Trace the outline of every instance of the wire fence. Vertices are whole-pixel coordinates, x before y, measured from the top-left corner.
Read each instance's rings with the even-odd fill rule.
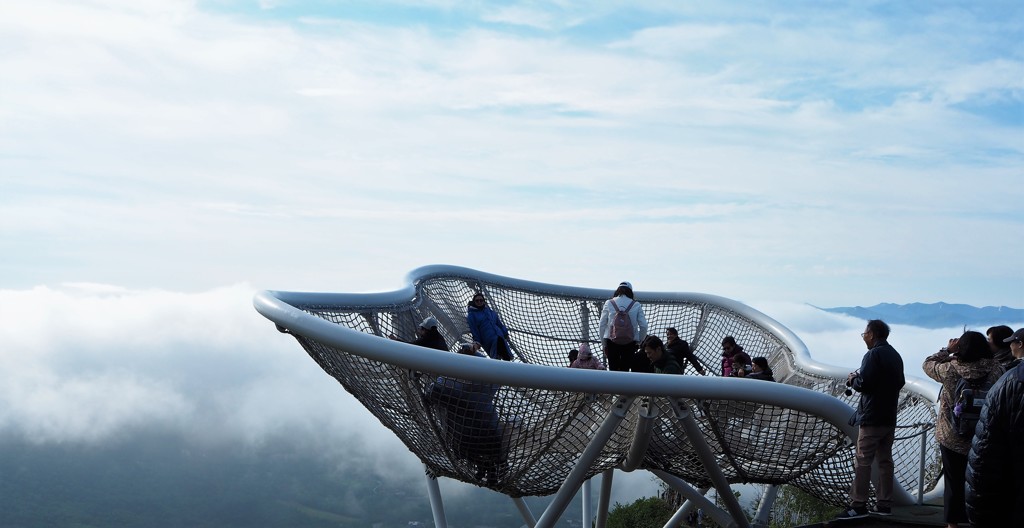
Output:
[[[296,335],[309,355],[355,397],[419,457],[433,474],[492,488],[513,497],[551,495],[560,486],[614,406],[615,395],[504,386],[422,372],[375,361]],[[472,338],[466,319],[467,305],[475,292],[482,292],[509,329],[514,361],[563,368],[568,365],[568,351],[586,342],[600,355],[598,324],[605,298],[582,296],[576,290],[558,294],[495,280],[453,275],[417,280],[415,297],[399,304],[353,306],[313,304],[295,306],[330,322],[385,339],[390,335],[412,342],[419,322],[431,315],[451,350]],[[737,483],[791,484],[830,504],[844,505],[851,482],[854,451],[851,441],[841,430],[814,414],[739,399],[685,400],[728,480]],[[834,396],[856,407],[855,396],[844,395],[845,380],[821,376],[801,369],[784,340],[746,316],[714,303],[644,296],[642,303],[652,334],[674,326],[710,374],[718,371],[721,338],[731,334],[751,357],[765,356],[778,381]],[[666,471],[702,488],[710,485],[709,478],[690,440],[674,415],[668,397],[637,398],[587,471],[588,478],[618,466],[625,459],[640,421],[653,416],[652,436],[639,467]],[[916,432],[935,421],[935,405],[915,393],[903,391],[899,406],[899,432],[894,447],[896,478],[905,489],[918,489],[921,464],[921,438]],[[934,436],[928,435],[924,456],[924,490],[933,488],[939,476],[940,458]]]

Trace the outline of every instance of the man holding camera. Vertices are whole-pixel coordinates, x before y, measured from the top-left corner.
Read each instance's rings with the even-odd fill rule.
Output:
[[[876,505],[870,512],[881,515],[891,515],[891,505],[894,477],[892,449],[897,421],[897,407],[900,389],[905,385],[903,362],[901,356],[887,341],[890,329],[882,320],[872,320],[867,323],[865,331],[861,334],[868,351],[863,357],[860,369],[849,374],[846,384],[849,388],[861,394],[856,415],[851,419],[851,423],[859,425],[853,483],[851,487],[849,507],[837,516],[837,520],[867,517],[869,512],[867,506],[872,462],[877,459],[879,472],[876,493]]]

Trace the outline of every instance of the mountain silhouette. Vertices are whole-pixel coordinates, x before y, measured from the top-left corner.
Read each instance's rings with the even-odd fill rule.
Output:
[[[899,324],[931,329],[948,328],[962,326],[982,331],[992,326],[1003,324],[1019,324],[1024,321],[1024,310],[1002,306],[975,307],[970,305],[939,302],[930,304],[920,303],[903,304],[883,303],[868,307],[838,307],[830,308],[814,307],[827,312],[843,314],[866,320],[881,319],[891,324]]]

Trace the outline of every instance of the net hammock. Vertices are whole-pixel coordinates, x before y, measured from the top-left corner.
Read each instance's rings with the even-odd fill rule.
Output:
[[[256,308],[297,339],[306,352],[408,447],[433,474],[493,489],[510,497],[547,496],[559,490],[575,467],[586,479],[612,469],[646,469],[675,476],[698,488],[709,488],[717,471],[710,471],[700,450],[707,447],[728,483],[790,484],[832,505],[845,504],[852,477],[854,449],[848,423],[857,395],[845,395],[845,371],[813,362],[801,341],[776,321],[744,305],[719,297],[697,294],[636,292],[653,334],[674,326],[710,375],[698,377],[691,366],[684,376],[568,370],[568,351],[585,342],[604,362],[597,330],[602,307],[611,292],[530,282],[449,266],[432,266],[412,271],[406,289],[382,294],[315,294],[263,292],[257,296]],[[939,480],[940,458],[934,434],[923,434],[935,421],[934,395],[913,382],[902,390],[894,454],[897,489],[931,491]],[[467,302],[479,291],[508,327],[512,363],[414,347],[386,337],[412,342],[420,321],[433,316],[450,350],[473,340],[466,320]],[[718,372],[721,339],[731,334],[751,357],[766,357],[778,383],[711,377]],[[828,416],[787,402],[818,401],[839,405],[839,415]],[[680,410],[693,421],[681,420]]]

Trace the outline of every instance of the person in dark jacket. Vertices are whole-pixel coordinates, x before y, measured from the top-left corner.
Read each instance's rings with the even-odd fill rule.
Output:
[[[451,442],[454,454],[475,466],[477,479],[492,487],[499,485],[507,470],[502,450],[500,421],[494,405],[494,399],[499,387],[493,384],[441,376],[428,386],[424,394],[425,398],[443,414],[445,438]],[[460,345],[459,353],[470,356],[486,358],[476,343]]]
[[[749,379],[755,379],[775,382],[776,381],[773,376],[773,372],[768,363],[767,358],[763,357],[756,357],[752,359],[752,373],[745,377]]]
[[[1004,374],[988,392],[968,457],[966,506],[969,517],[975,528],[1024,527],[1024,457],[1020,454],[1019,444],[1024,435],[1024,364],[1018,364],[1015,368]],[[1024,330],[1018,330],[1017,345],[1024,339]]]
[[[677,329],[673,327],[667,327],[666,332],[667,340],[664,345],[668,351],[673,354],[685,373],[686,362],[688,362],[702,375],[706,375],[706,371],[691,350],[688,342],[679,338]]]
[[[655,373],[674,374],[683,374],[683,370],[673,354],[669,353],[666,349],[662,341],[657,336],[648,336],[643,342],[642,347],[653,368]]]
[[[736,341],[733,336],[725,336],[722,341],[722,358],[721,362],[722,368],[722,375],[729,377],[739,377],[749,373],[751,368],[751,358]]]
[[[446,351],[450,350],[444,338],[439,332],[437,320],[433,317],[426,317],[416,329],[417,337],[411,344]],[[401,340],[396,336],[392,334],[388,337],[393,340]]]
[[[941,383],[938,420],[935,429],[943,466],[944,502],[943,514],[948,528],[956,528],[958,524],[968,522],[965,498],[965,479],[972,436],[959,434],[950,416],[956,404],[957,385],[962,378],[991,386],[1003,372],[1003,368],[992,358],[992,352],[984,335],[975,331],[967,331],[959,338],[949,340],[947,347],[927,358],[921,368],[927,376]]]
[[[512,361],[512,355],[507,342],[509,331],[497,313],[486,305],[486,300],[482,293],[476,292],[467,307],[467,323],[474,339],[481,344],[486,352],[491,358]]]
[[[877,482],[875,512],[882,515],[891,515],[894,475],[892,450],[897,422],[897,408],[900,390],[905,385],[904,368],[901,356],[887,341],[890,331],[889,326],[881,320],[872,320],[867,323],[865,331],[861,334],[868,351],[864,356],[859,370],[850,373],[846,383],[850,388],[860,393],[860,399],[855,417],[852,422],[859,426],[856,447],[854,477],[850,492],[850,505],[836,519],[850,519],[864,517],[868,514],[867,503],[873,462],[877,461],[879,477]]]
[[[1005,339],[1004,342],[1008,344],[1013,358],[1007,365],[1006,370],[1010,370],[1017,367],[1024,359],[1024,328],[1021,328]]]
[[[1011,328],[1005,325],[989,327],[986,332],[988,343],[992,351],[992,357],[1006,370],[1011,369],[1010,364],[1015,359],[1009,345],[1009,339],[1014,332]]]

